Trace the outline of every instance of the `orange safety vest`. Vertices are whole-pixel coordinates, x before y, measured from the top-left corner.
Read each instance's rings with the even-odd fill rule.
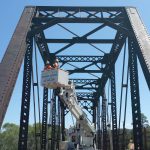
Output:
[[[46,65],[44,68],[44,70],[48,70],[52,69],[51,65]]]
[[[48,70],[52,69],[51,65],[47,65],[47,70]]]

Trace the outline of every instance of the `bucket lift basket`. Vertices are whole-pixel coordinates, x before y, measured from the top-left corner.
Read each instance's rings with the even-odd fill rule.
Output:
[[[41,85],[44,87],[51,89],[55,89],[63,87],[66,87],[68,84],[68,72],[61,69],[52,69],[50,70],[46,70],[42,71],[41,76]]]

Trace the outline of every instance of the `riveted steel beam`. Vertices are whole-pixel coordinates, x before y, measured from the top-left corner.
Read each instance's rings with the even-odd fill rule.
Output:
[[[107,109],[107,101],[105,93],[105,91],[103,91],[102,100],[102,115],[101,113],[102,117],[102,120],[101,118],[102,123],[102,127],[103,141],[103,149],[107,150],[108,148],[107,135],[108,137],[107,132],[107,122],[106,117],[107,113],[106,115],[107,111],[106,113]]]
[[[131,95],[132,111],[133,127],[133,133],[134,139],[135,149],[143,150],[143,143],[142,132],[141,117],[140,100],[139,89],[138,72],[137,64],[136,47],[133,40],[129,38],[129,44],[128,42],[129,48],[129,61],[130,77],[130,81]]]
[[[101,56],[82,56],[78,55],[80,56],[73,55],[75,56],[71,55],[57,55],[57,58],[60,60],[58,61],[63,63],[70,62],[93,62],[98,63],[105,62],[107,61],[102,59],[105,57]]]
[[[69,43],[73,42],[78,43],[94,43],[107,44],[111,44],[115,41],[112,39],[93,39],[79,38],[75,38],[71,39],[45,39],[44,41],[47,43]]]
[[[70,70],[66,70],[70,73],[68,74],[79,73],[102,73],[103,71],[102,67],[100,70],[86,70],[82,69],[78,68],[80,69]]]
[[[97,84],[97,80],[95,79],[70,79],[70,81],[71,81],[75,84]]]
[[[134,43],[136,43],[137,52],[138,56],[141,66],[142,69],[149,88],[150,90],[150,39],[147,31],[142,21],[140,16],[139,15],[139,14],[136,9],[137,8],[131,7],[126,7],[126,11],[129,19],[130,25],[133,30],[134,39]]]
[[[111,105],[112,121],[112,133],[113,137],[112,135],[113,141],[113,149],[118,150],[119,148],[118,141],[118,137],[117,122],[117,112],[116,97],[116,81],[115,77],[116,79],[115,72],[115,66],[113,66],[113,70],[112,68],[110,79],[111,77]]]
[[[88,98],[86,99],[90,98],[93,98],[94,97],[94,93],[84,92],[77,92],[76,95],[77,93],[77,97]]]
[[[99,89],[101,92],[102,94],[102,89],[103,89],[110,75],[111,71],[113,67],[112,67],[115,63],[118,57],[125,42],[127,36],[121,32],[119,32],[116,34],[115,41],[115,42],[112,47],[110,53],[111,57],[110,55],[110,59],[107,63],[104,69],[103,68],[104,73],[102,74],[101,81],[101,86],[100,84]]]
[[[43,90],[43,110],[42,125],[42,137],[41,148],[42,150],[46,150],[47,142],[47,123],[48,109],[48,90],[49,89],[45,88]]]
[[[36,9],[37,7],[37,11],[58,11],[56,12],[65,11],[78,11],[78,12],[83,10],[90,11],[102,11],[106,12],[109,11],[107,12],[114,11],[124,11],[124,7],[89,7],[85,6],[87,7],[81,6],[74,7],[70,6],[72,7],[62,6],[37,6]]]
[[[39,17],[35,17],[34,19],[33,17],[33,21],[36,25],[37,22],[45,23],[49,23],[48,22],[52,23],[52,25],[54,25],[58,23],[106,23],[107,21],[107,19],[103,18],[63,18],[57,17],[55,18],[55,22],[53,23],[54,18],[53,20],[53,18]],[[109,21],[113,23],[118,23],[120,22],[120,18],[110,18]]]
[[[24,68],[23,86],[22,97],[21,111],[20,122],[19,139],[18,144],[18,150],[22,150],[20,149],[26,150],[27,148],[28,131],[29,119],[30,102],[31,88],[31,83],[32,67],[32,61],[33,45],[33,38],[28,38],[27,41],[27,49],[25,57]]]
[[[36,43],[42,58],[44,62],[45,64],[48,59],[49,61],[49,49],[47,43],[43,40],[45,40],[45,37],[44,32],[41,32],[39,33],[34,36],[35,40]]]
[[[1,127],[6,111],[15,85],[20,68],[25,55],[26,49],[26,38],[29,30],[30,30],[32,19],[34,15],[35,11],[35,7],[25,7],[25,8],[19,21],[12,37],[9,43],[8,47],[2,60],[0,64],[0,127]]]

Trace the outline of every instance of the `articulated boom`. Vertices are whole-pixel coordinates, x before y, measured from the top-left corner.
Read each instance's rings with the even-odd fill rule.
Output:
[[[91,125],[88,120],[86,115],[83,111],[78,102],[75,90],[75,87],[73,83],[70,84],[64,88],[61,88],[60,93],[59,95],[61,99],[64,103],[69,109],[70,111],[74,116],[77,120],[78,124],[80,124],[81,129],[84,130],[86,135],[89,136],[93,136],[95,131],[94,126]]]
[[[60,69],[54,69],[48,70],[50,69],[42,71],[41,78],[41,85],[47,88],[53,89],[60,88],[60,91],[58,95],[64,104],[70,111],[74,116],[76,119],[77,123],[75,132],[76,140],[74,141],[70,140],[73,142],[74,142],[82,147],[82,146],[87,148],[88,147],[92,147],[94,143],[93,144],[93,140],[95,136],[95,128],[89,122],[86,115],[80,106],[78,102],[75,90],[75,85],[69,81],[68,83],[68,72],[65,71]],[[67,144],[62,142],[61,145],[65,145]]]

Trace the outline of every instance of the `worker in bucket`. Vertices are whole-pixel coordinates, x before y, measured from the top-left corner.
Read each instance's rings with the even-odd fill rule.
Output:
[[[44,70],[51,70],[52,68],[52,66],[51,66],[49,61],[47,59],[46,64],[44,68]]]
[[[59,67],[59,63],[58,59],[55,59],[55,60],[52,66],[51,66],[49,61],[47,59],[46,64],[45,66],[44,69],[45,70],[58,69]]]
[[[58,69],[59,67],[59,61],[56,57],[54,64],[53,65],[54,69]]]

